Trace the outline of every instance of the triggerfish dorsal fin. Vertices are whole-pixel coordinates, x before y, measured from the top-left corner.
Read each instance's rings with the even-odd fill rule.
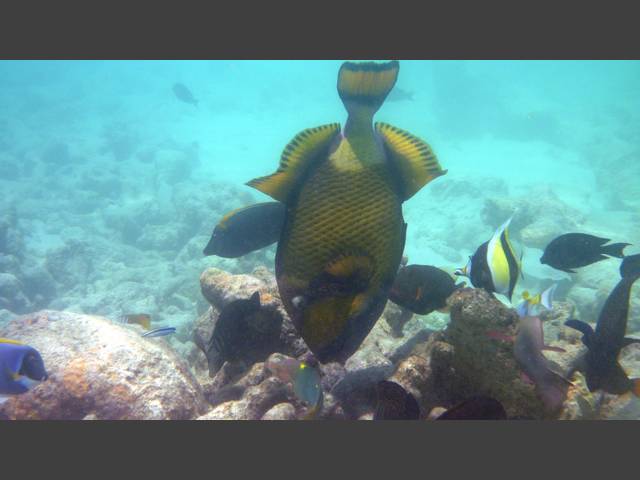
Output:
[[[434,179],[447,173],[447,170],[443,170],[430,146],[426,142],[403,130],[388,124],[378,122],[374,126],[382,138],[390,157],[399,171],[402,188],[401,197],[405,200],[409,199],[425,185]]]
[[[337,85],[338,93],[350,115],[359,109],[367,109],[371,114],[378,110],[395,84],[399,70],[399,61],[392,61],[387,63],[369,62],[345,62],[340,68]]]
[[[245,184],[270,196],[274,199],[285,203],[294,189],[298,182],[315,162],[322,157],[322,153],[328,150],[332,140],[340,131],[340,124],[334,123],[304,130],[298,134],[294,138],[284,149],[278,169],[274,174],[254,179]]]

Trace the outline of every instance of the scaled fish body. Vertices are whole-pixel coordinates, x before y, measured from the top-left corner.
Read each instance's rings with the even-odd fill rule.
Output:
[[[496,230],[496,231],[490,240],[480,245],[465,267],[461,269],[456,270],[455,274],[469,277],[473,286],[477,288],[483,288],[489,292],[503,294],[510,300],[518,278],[521,274],[521,265],[508,238],[508,228],[511,218]]]
[[[611,257],[623,258],[623,249],[630,244],[626,243],[618,243],[607,245],[603,245],[611,240],[598,237],[592,235],[579,233],[568,233],[560,236],[551,241],[545,249],[543,255],[540,259],[541,264],[546,264],[556,269],[570,273],[576,273],[573,269],[586,266]]]
[[[634,283],[640,276],[640,254],[626,257],[620,266],[621,279],[609,295],[600,313],[595,330],[587,323],[577,320],[568,320],[565,324],[583,333],[582,341],[587,346],[588,351],[584,359],[584,367],[587,385],[590,391],[601,390],[613,394],[622,394],[632,391],[636,396],[640,396],[640,379],[629,379],[618,361],[620,350],[627,345],[640,342],[640,340],[631,338],[625,338],[628,318],[630,292]]]
[[[12,395],[25,393],[37,383],[46,380],[48,376],[40,353],[32,347],[13,340],[0,338],[0,395]]]
[[[519,366],[535,385],[536,390],[549,410],[554,411],[560,407],[565,400],[570,382],[550,369],[549,362],[543,354],[541,350],[554,348],[545,346],[542,322],[539,317],[527,316],[520,319],[514,345],[514,355]]]
[[[382,312],[401,259],[404,246],[406,225],[403,220],[401,204],[432,179],[444,174],[428,145],[409,134],[389,125],[378,123],[372,129],[372,118],[395,83],[400,64],[394,61],[384,64],[347,62],[341,67],[338,80],[338,91],[349,114],[344,131],[336,123],[303,131],[285,148],[278,171],[272,175],[252,180],[249,185],[286,204],[285,219],[276,254],[276,276],[282,301],[297,330],[320,362],[344,361],[355,352]]]
[[[458,287],[452,277],[446,272],[433,266],[423,265],[408,265],[399,269],[388,297],[392,302],[416,314],[425,315],[437,310],[444,309],[447,305],[446,300]]]
[[[257,204],[231,211],[225,215],[215,227],[211,238],[203,252],[205,256],[212,255],[228,258],[236,258],[251,252],[268,246],[276,242],[280,237],[286,209],[285,205],[279,202],[267,202]]]

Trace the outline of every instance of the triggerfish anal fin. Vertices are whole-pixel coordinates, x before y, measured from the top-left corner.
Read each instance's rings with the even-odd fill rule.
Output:
[[[287,200],[299,181],[318,159],[326,158],[324,154],[328,149],[333,139],[340,131],[340,124],[334,123],[304,130],[295,136],[293,140],[286,146],[282,155],[278,169],[274,174],[257,178],[247,182],[247,185],[256,189],[270,196],[276,200],[286,203]]]
[[[401,192],[403,200],[409,199],[425,185],[434,179],[447,173],[447,170],[443,170],[431,148],[427,143],[407,132],[391,125],[379,122],[375,124],[376,130],[382,137],[390,157],[395,163],[399,171],[403,191]]]

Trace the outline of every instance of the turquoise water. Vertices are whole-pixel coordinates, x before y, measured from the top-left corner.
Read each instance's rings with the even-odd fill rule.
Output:
[[[2,175],[2,212],[15,212],[19,255],[36,269],[56,250],[75,239],[86,252],[85,265],[72,268],[64,282],[54,276],[55,287],[46,293],[25,291],[28,302],[5,302],[4,309],[18,313],[38,307],[74,308],[93,313],[115,314],[146,302],[135,298],[113,298],[113,283],[134,282],[150,308],[160,315],[163,292],[148,288],[147,274],[164,286],[175,276],[157,264],[165,260],[180,270],[178,255],[195,237],[205,240],[217,220],[213,204],[221,211],[266,198],[243,183],[274,170],[283,147],[300,129],[346,119],[345,111],[336,93],[336,74],[341,61],[0,61],[0,156]],[[484,213],[486,198],[538,200],[562,211],[548,211],[550,222],[573,213],[584,216],[581,229],[631,243],[638,237],[638,165],[638,143],[640,128],[640,63],[611,61],[402,61],[397,88],[413,94],[411,99],[386,102],[375,118],[404,128],[430,143],[448,174],[420,191],[404,208],[409,227],[406,252],[411,261],[454,268],[476,249],[478,235],[488,236],[500,222],[499,214]],[[561,278],[565,275],[541,266],[537,260],[541,244],[525,244],[525,270],[537,277]],[[199,102],[198,107],[179,101],[170,88],[178,81],[187,86]],[[217,261],[189,256],[195,270]],[[80,296],[112,296],[85,306]],[[216,198],[217,185],[234,186],[233,192]],[[185,292],[181,301],[193,307],[200,300]],[[545,211],[536,211],[528,221],[540,220]],[[13,262],[5,258],[5,271]],[[236,260],[223,262],[239,267]]]
[[[336,93],[336,73],[342,61],[4,61],[0,63],[0,128],[1,213],[6,226],[1,271],[10,275],[0,296],[3,318],[47,307],[116,317],[125,312],[145,310],[162,321],[187,325],[205,307],[198,288],[198,273],[213,264],[239,273],[271,260],[274,249],[239,260],[203,259],[201,250],[224,211],[268,198],[244,185],[247,180],[273,172],[285,144],[301,129],[337,121],[344,123],[346,113]],[[515,209],[512,235],[518,251],[524,250],[525,280],[520,287],[536,288],[538,282],[569,277],[537,262],[550,231],[579,230],[635,244],[640,236],[640,157],[640,62],[631,61],[402,61],[397,88],[412,93],[413,99],[386,102],[375,118],[408,130],[431,144],[448,174],[428,185],[403,206],[409,227],[406,253],[412,263],[434,264],[451,270],[464,264],[469,254]],[[576,276],[567,296],[585,311],[600,305],[617,279],[617,262],[604,262]],[[198,107],[178,100],[171,89],[177,81],[187,86],[199,102]],[[640,329],[637,294],[632,303],[631,325]],[[625,253],[639,252],[635,245]]]

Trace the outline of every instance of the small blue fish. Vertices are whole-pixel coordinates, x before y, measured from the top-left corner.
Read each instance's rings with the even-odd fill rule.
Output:
[[[0,338],[0,395],[15,395],[24,393],[41,381],[47,380],[48,376],[40,353],[34,348],[17,341]]]
[[[176,332],[176,328],[174,327],[162,327],[147,332],[142,334],[142,337],[157,337],[164,336],[172,334]]]

